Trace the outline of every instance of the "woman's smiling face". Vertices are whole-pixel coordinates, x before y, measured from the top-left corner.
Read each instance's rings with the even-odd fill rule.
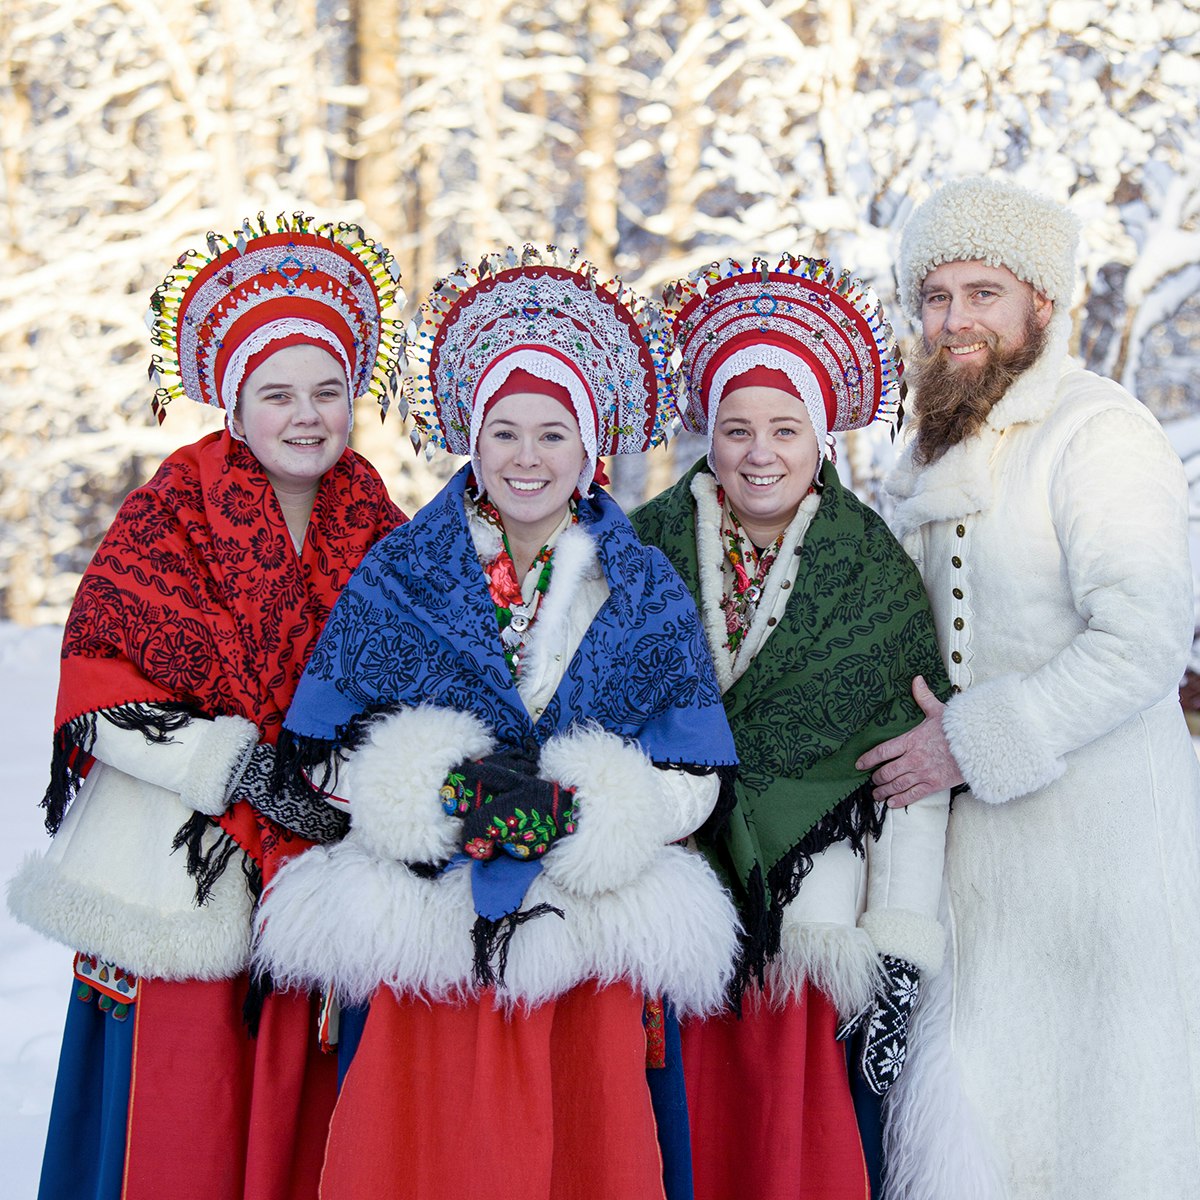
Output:
[[[721,400],[716,414],[712,445],[714,470],[729,503],[754,543],[760,547],[770,545],[792,520],[814,480],[820,460],[820,449],[811,419],[801,399],[776,387],[753,386],[735,389]]]
[[[259,365],[243,380],[233,425],[255,455],[276,490],[292,493],[310,491],[339,459],[348,444],[350,401],[345,370],[333,355],[314,345],[302,344],[282,348]]]
[[[485,416],[476,447],[482,488],[501,515],[507,533],[524,541],[541,545],[563,519],[587,459],[577,422],[564,406],[551,397],[537,393],[517,393],[500,398]]]

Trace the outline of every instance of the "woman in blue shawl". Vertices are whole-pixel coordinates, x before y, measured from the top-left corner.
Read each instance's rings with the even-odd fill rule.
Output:
[[[417,518],[367,556],[333,612],[287,717],[290,753],[329,800],[350,812],[351,832],[341,844],[311,851],[282,871],[263,903],[259,959],[277,983],[328,984],[341,1002],[371,1006],[331,1127],[321,1195],[466,1199],[484,1186],[492,1199],[663,1197],[663,1171],[645,1068],[659,1020],[642,1021],[647,996],[693,1014],[718,1010],[729,982],[739,927],[729,899],[703,858],[679,843],[712,816],[735,752],[694,603],[661,552],[643,547],[615,503],[593,484],[599,455],[642,450],[660,439],[671,414],[660,314],[617,283],[599,287],[588,264],[560,267],[527,250],[521,266],[496,255],[438,285],[408,343],[418,368],[410,396],[419,426],[436,442],[472,458]]]

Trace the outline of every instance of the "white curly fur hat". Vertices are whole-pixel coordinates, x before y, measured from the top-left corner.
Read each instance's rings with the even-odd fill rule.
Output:
[[[935,267],[946,262],[980,260],[992,266],[1003,266],[1063,308],[1070,301],[1075,281],[1075,251],[1079,233],[1079,220],[1059,203],[1005,180],[979,177],[948,183],[918,207],[905,224],[901,240],[898,271],[899,295],[904,310],[915,322],[920,316],[920,289],[926,275]]]

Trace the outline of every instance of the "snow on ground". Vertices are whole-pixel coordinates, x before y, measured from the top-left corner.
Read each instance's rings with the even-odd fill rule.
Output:
[[[72,954],[16,923],[0,905],[0,1089],[0,1162],[5,1163],[4,1195],[12,1200],[31,1200],[35,1196],[65,1011],[70,992]],[[8,816],[4,838],[0,840],[0,879],[6,884],[27,854],[48,844],[38,803],[47,782],[61,631],[58,627],[21,628],[0,622],[0,790]]]

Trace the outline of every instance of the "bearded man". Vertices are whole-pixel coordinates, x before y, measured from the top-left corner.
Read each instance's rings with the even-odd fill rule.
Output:
[[[975,178],[946,186],[915,211],[903,233],[898,274],[902,301],[924,333],[915,368],[916,431],[889,480],[897,533],[923,573],[955,695],[944,706],[915,680],[925,722],[863,756],[878,798],[902,807],[948,785],[956,788],[948,833],[944,898],[954,966],[924,998],[913,1027],[908,1065],[891,1097],[891,1200],[1184,1200],[1200,1193],[1200,774],[1176,694],[1194,628],[1185,480],[1180,462],[1150,413],[1126,391],[1067,358],[1077,223],[1063,207],[1006,182]]]

